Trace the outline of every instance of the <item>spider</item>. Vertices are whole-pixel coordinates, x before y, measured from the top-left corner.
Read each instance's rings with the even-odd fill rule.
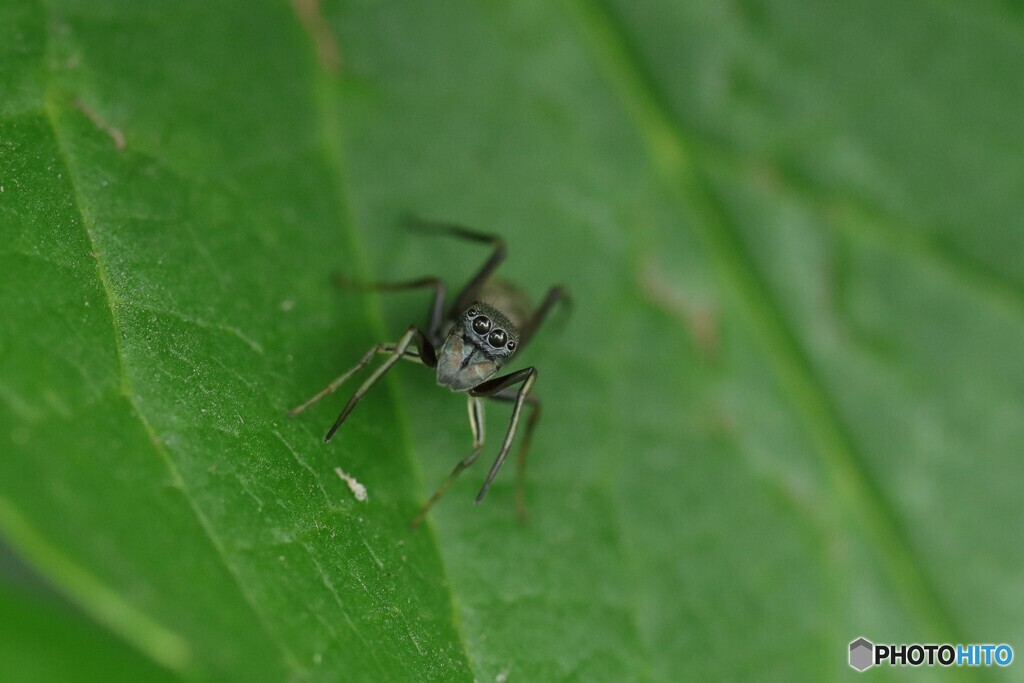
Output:
[[[538,308],[532,312],[520,290],[490,277],[506,257],[506,245],[500,237],[455,225],[410,219],[406,224],[417,232],[451,236],[492,246],[490,257],[445,310],[445,286],[438,277],[426,277],[414,280],[357,285],[339,278],[342,285],[377,291],[397,291],[415,289],[433,289],[433,299],[425,331],[411,324],[397,342],[376,344],[367,351],[356,364],[309,399],[289,412],[289,417],[294,417],[339,387],[357,372],[367,366],[377,353],[389,356],[353,394],[324,437],[325,444],[331,439],[366,393],[402,358],[436,370],[437,383],[454,392],[466,392],[473,445],[471,453],[458,462],[452,471],[423,506],[411,524],[417,526],[460,474],[476,461],[484,446],[484,398],[513,404],[510,422],[501,447],[475,500],[478,505],[485,496],[507,456],[516,433],[524,404],[529,404],[531,410],[519,451],[518,464],[517,510],[523,519],[526,515],[523,490],[526,461],[531,436],[541,414],[540,400],[532,392],[537,376],[536,367],[530,367],[498,376],[499,370],[529,343],[551,310],[560,300],[570,301],[563,286],[551,287]]]

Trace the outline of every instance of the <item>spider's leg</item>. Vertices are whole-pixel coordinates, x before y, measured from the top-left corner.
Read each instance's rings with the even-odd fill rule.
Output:
[[[335,278],[337,285],[351,289],[374,291],[401,291],[413,289],[428,288],[434,288],[434,298],[428,316],[426,337],[435,345],[441,345],[440,333],[444,312],[445,290],[443,282],[438,277],[426,277],[408,281],[397,282],[363,283],[354,282],[338,274]]]
[[[429,342],[422,334],[415,325],[409,327],[399,341],[395,343],[391,357],[381,364],[373,373],[357,390],[352,396],[324,438],[325,443],[329,441],[354,408],[358,402],[381,377],[405,355],[415,336],[419,333],[421,344],[421,351],[419,355],[419,360],[423,360],[426,355],[423,351],[429,349],[430,355],[434,355]]]
[[[516,507],[518,516],[524,521],[528,518],[528,514],[525,502],[525,479],[527,460],[530,445],[533,432],[541,416],[541,403],[539,397],[531,393],[524,398],[531,410],[526,425],[525,430],[518,449],[517,465]],[[488,397],[493,400],[514,403],[517,399],[517,392],[510,387]]]
[[[395,354],[396,345],[392,343],[382,343],[371,347],[363,356],[358,363],[328,384],[325,388],[300,405],[288,411],[288,417],[294,417],[329,394],[333,393],[339,386],[345,382],[354,374],[366,366],[376,353]],[[428,364],[416,348],[407,348],[402,354],[403,358],[423,364]]]
[[[443,495],[459,475],[467,468],[474,463],[481,451],[484,444],[484,410],[483,403],[480,398],[468,395],[468,410],[473,439],[473,449],[471,453],[459,462],[422,508],[412,522],[412,526],[418,526],[431,508]]]
[[[448,310],[447,319],[454,320],[472,303],[477,300],[481,287],[506,257],[506,247],[504,242],[499,236],[474,230],[454,224],[427,221],[409,216],[406,220],[407,226],[414,230],[426,233],[456,236],[466,240],[492,245],[491,256],[455,298]]]
[[[484,484],[476,498],[476,502],[480,503],[486,494],[498,471],[506,458],[517,429],[519,419],[523,404],[529,395],[536,380],[537,374],[536,368],[530,367],[487,381],[468,391],[471,396],[492,396],[517,383],[521,383],[514,400],[514,405],[509,426],[500,451],[491,467]]]
[[[566,305],[571,305],[571,299],[567,291],[562,285],[551,287],[540,305],[523,325],[519,335],[519,347],[520,351],[530,341],[546,318],[550,311],[559,301],[563,301]]]

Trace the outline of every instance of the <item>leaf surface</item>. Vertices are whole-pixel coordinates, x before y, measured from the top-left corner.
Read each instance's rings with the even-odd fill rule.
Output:
[[[188,680],[822,680],[847,675],[846,643],[862,635],[876,642],[1019,642],[1021,634],[1021,511],[1024,296],[1020,68],[1024,66],[1019,19],[1002,3],[825,4],[740,2],[388,3],[247,3],[239,6],[81,1],[5,5],[0,22],[0,254],[0,440],[0,533],[93,619],[167,675]],[[487,256],[478,246],[403,233],[397,219],[408,211],[502,233],[511,253],[501,272],[539,301],[548,286],[564,282],[574,294],[571,315],[555,314],[515,367],[536,364],[544,410],[527,471],[528,525],[514,519],[515,465],[510,459],[482,506],[471,505],[487,464],[463,474],[420,530],[407,526],[419,505],[471,446],[463,399],[437,388],[429,372],[406,363],[364,400],[330,445],[320,443],[348,387],[291,421],[284,413],[352,364],[369,347],[424,319],[426,294],[372,295],[333,288],[332,274],[374,281],[441,275],[453,293]],[[487,456],[497,452],[509,408],[489,405]],[[339,465],[369,489],[360,504],[333,471]]]

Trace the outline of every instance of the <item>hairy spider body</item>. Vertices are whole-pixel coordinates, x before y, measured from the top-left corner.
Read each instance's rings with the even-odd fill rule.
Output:
[[[413,324],[397,342],[376,345],[367,351],[359,362],[289,414],[292,418],[337,388],[369,363],[376,354],[388,354],[388,358],[353,394],[324,438],[329,441],[360,400],[379,379],[401,359],[411,360],[435,369],[438,384],[456,392],[466,392],[473,440],[473,452],[461,460],[416,516],[412,523],[418,524],[460,473],[477,459],[484,445],[484,418],[482,398],[513,403],[512,415],[500,450],[476,499],[477,504],[483,499],[507,455],[516,433],[523,406],[530,405],[531,411],[519,452],[519,485],[517,489],[517,510],[525,517],[523,478],[530,438],[540,416],[540,402],[531,392],[537,376],[536,368],[530,367],[505,375],[498,375],[503,366],[528,343],[555,304],[567,296],[561,286],[552,287],[539,307],[531,311],[521,290],[490,277],[506,256],[505,243],[496,236],[453,225],[415,221],[410,226],[422,232],[454,236],[491,245],[492,255],[457,296],[445,313],[445,288],[440,278],[430,277],[399,283],[381,283],[355,286],[381,291],[432,288],[434,295],[425,332]]]
[[[457,392],[468,391],[494,376],[514,354],[518,344],[518,331],[510,320],[495,308],[483,302],[475,302],[451,328],[437,356],[437,383]]]

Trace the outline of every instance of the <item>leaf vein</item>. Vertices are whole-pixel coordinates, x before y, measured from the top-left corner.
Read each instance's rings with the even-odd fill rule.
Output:
[[[324,158],[333,176],[333,183],[336,190],[335,201],[348,229],[342,232],[353,255],[353,261],[357,268],[366,261],[363,252],[359,247],[350,206],[344,161],[345,157],[337,81],[338,75],[325,68],[322,61],[315,70],[317,115]],[[388,388],[389,400],[395,408],[398,428],[406,445],[405,454],[407,462],[417,482],[422,481],[422,472],[414,457],[406,421],[393,387],[393,379],[389,378],[385,383]],[[451,626],[456,635],[462,658],[472,679],[476,678],[458,613],[456,597],[453,591],[446,589],[452,612]],[[430,534],[442,573],[440,580],[444,586],[450,585],[444,565],[444,558],[432,523],[429,519],[420,529]],[[374,328],[382,335],[383,327],[382,317],[378,306],[370,306],[369,310]],[[318,38],[307,31],[311,47],[315,52],[318,47]],[[355,577],[369,594],[371,594],[360,576],[356,572]],[[296,13],[296,19],[306,28],[303,18]],[[357,273],[359,281],[370,281],[361,274]],[[370,296],[369,300],[376,302],[376,298]],[[293,11],[299,9],[292,3]],[[419,651],[420,645],[413,639]]]
[[[929,627],[927,631],[956,642],[956,629],[944,603],[912,549],[894,509],[871,476],[823,382],[753,261],[718,201],[700,164],[699,147],[674,117],[654,77],[647,71],[624,26],[603,0],[575,0],[582,31],[601,70],[636,125],[656,170],[681,208],[695,213],[694,223],[714,259],[719,278],[733,291],[743,308],[784,395],[790,401],[832,477],[832,486],[851,512],[867,522],[891,579],[909,610]]]

